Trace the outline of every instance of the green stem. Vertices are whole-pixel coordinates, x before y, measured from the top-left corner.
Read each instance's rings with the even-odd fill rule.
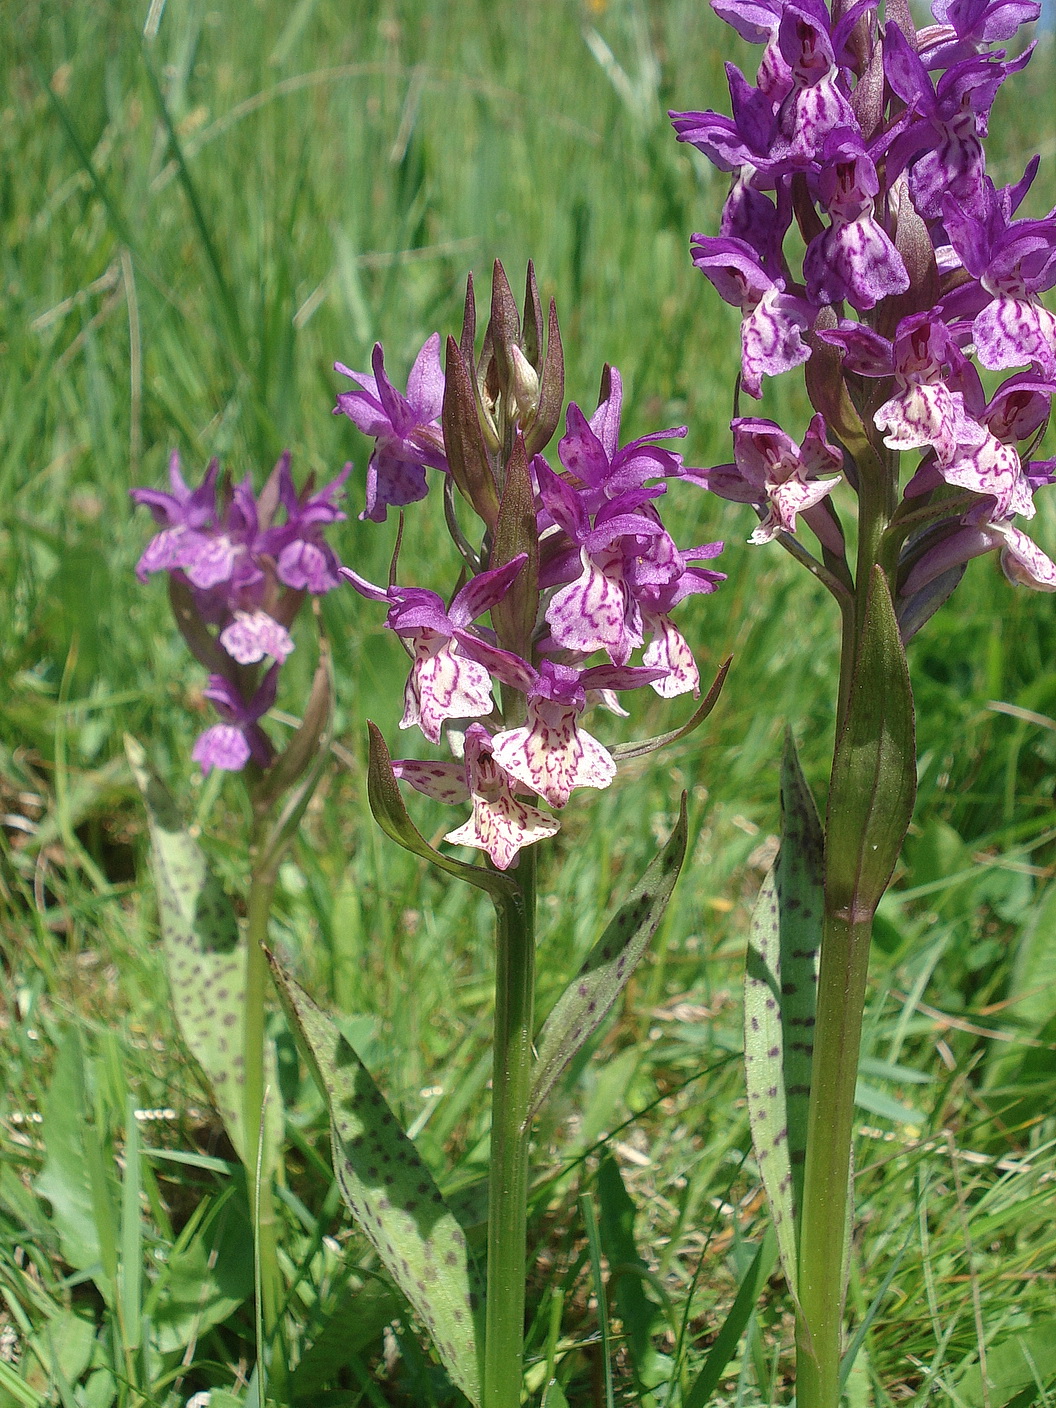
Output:
[[[273,1393],[283,1382],[281,1347],[275,1339],[283,1290],[279,1265],[272,1171],[263,1163],[261,1141],[265,1115],[265,1099],[277,1099],[277,1092],[267,1092],[265,1083],[266,1001],[269,979],[265,950],[276,879],[275,865],[268,865],[262,870],[253,869],[249,891],[243,1051],[244,1090],[245,1164],[252,1224],[256,1230],[260,1286],[259,1320],[263,1331],[263,1344],[272,1346],[269,1374]],[[258,1184],[258,1164],[261,1168]]]
[[[827,882],[820,957],[798,1265],[797,1364],[796,1408],[839,1408],[843,1317],[853,1205],[851,1166],[855,1091],[866,989],[873,914],[847,909],[844,895],[833,895]],[[837,735],[846,727],[854,698],[850,681],[862,646],[868,592],[873,569],[884,551],[884,532],[895,509],[898,475],[898,456],[886,456],[860,475],[858,548],[853,607],[844,610]],[[857,847],[860,839],[843,836],[839,845]],[[875,805],[886,805],[881,795]]]
[[[498,935],[489,1201],[488,1255],[483,1408],[519,1408],[522,1388],[526,1260],[526,1233],[530,1130],[528,1115],[533,1065],[534,985],[535,856],[532,847],[521,851],[517,873],[523,904],[504,905],[498,916]]]
[[[851,1157],[854,1101],[871,935],[871,918],[856,923],[838,915],[826,916],[821,952],[799,1258],[799,1315],[797,1319],[797,1408],[838,1408],[842,1326],[851,1201]]]

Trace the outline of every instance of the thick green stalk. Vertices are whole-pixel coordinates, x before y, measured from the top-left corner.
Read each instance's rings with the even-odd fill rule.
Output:
[[[851,1168],[854,1102],[873,917],[879,892],[867,894],[858,881],[848,884],[846,858],[853,855],[860,882],[873,821],[886,808],[898,808],[899,796],[877,772],[870,802],[863,810],[844,806],[834,795],[837,775],[833,770],[826,838],[826,897],[820,957],[802,1214],[800,1228],[797,1333],[797,1408],[838,1408],[843,1319],[853,1195]],[[861,665],[868,627],[869,593],[875,565],[883,559],[885,529],[893,511],[898,478],[897,456],[878,457],[860,477],[859,539],[853,608],[844,612],[836,752],[844,735],[859,747],[870,729],[864,724],[870,701],[852,686],[856,665]],[[855,816],[862,834],[838,834],[840,821]],[[867,689],[884,689],[895,682],[878,678],[868,682]],[[863,719],[852,716],[857,702]]]
[[[266,1000],[269,978],[264,949],[276,879],[274,864],[259,872],[255,869],[251,878],[248,906],[243,1058],[246,1171],[252,1221],[257,1231],[260,1286],[259,1320],[262,1326],[264,1344],[272,1346],[271,1380],[274,1388],[281,1382],[281,1348],[275,1340],[282,1290],[278,1255],[272,1170],[262,1166],[258,1185],[258,1165],[262,1165],[261,1152],[265,1098],[277,1098],[277,1092],[267,1092],[265,1084]]]
[[[799,1258],[799,1315],[797,1319],[797,1408],[838,1408],[846,1259],[850,1215],[853,1112],[872,923],[871,916],[856,923],[838,914],[826,917],[821,952]]]
[[[498,912],[498,930],[489,1202],[487,1290],[483,1408],[519,1408],[522,1389],[530,1123],[528,1116],[533,1064],[534,980],[535,857],[533,847],[521,851],[517,873],[523,903],[506,905]]]

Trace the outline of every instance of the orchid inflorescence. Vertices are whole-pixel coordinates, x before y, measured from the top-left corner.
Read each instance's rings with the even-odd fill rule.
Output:
[[[446,803],[473,802],[471,820],[447,834],[447,841],[483,849],[501,871],[513,865],[521,847],[555,834],[560,824],[526,797],[563,809],[575,787],[606,788],[617,771],[612,754],[579,723],[593,703],[623,714],[616,692],[649,685],[664,698],[700,691],[695,656],[669,614],[686,595],[713,592],[724,575],[701,565],[722,550],[720,542],[679,550],[655,508],[669,481],[691,476],[680,455],[656,442],[686,435],[685,426],[662,430],[620,446],[622,382],[616,369],[605,367],[598,407],[590,418],[573,402],[568,407],[556,473],[542,453],[557,427],[563,396],[563,362],[556,313],[551,305],[545,352],[541,308],[533,271],[529,267],[522,325],[501,265],[496,265],[491,320],[479,358],[474,349],[475,315],[471,280],[461,341],[447,340],[446,378],[440,366],[440,337],[432,335],[415,359],[405,397],[388,380],[381,346],[374,347],[371,375],[336,366],[360,388],[338,395],[336,410],[374,438],[363,517],[383,522],[389,506],[401,508],[426,496],[429,469],[442,476],[447,522],[463,559],[462,581],[448,605],[436,592],[398,584],[398,548],[388,586],[377,586],[347,567],[340,571],[363,596],[388,605],[387,624],[404,642],[412,659],[401,728],[418,725],[428,741],[439,744],[445,723],[458,755],[454,762],[396,760],[394,774],[419,791]],[[479,549],[462,533],[455,505],[456,488],[485,526]],[[628,663],[641,647],[642,665]],[[478,623],[490,612],[492,628]]]
[[[1036,156],[1018,182],[998,189],[985,172],[983,140],[998,87],[1027,63],[1033,46],[1012,60],[992,44],[1007,41],[1041,13],[1036,0],[933,0],[934,25],[917,32],[905,3],[888,3],[882,25],[875,4],[790,0],[713,0],[714,8],[745,40],[765,45],[755,87],[728,63],[732,118],[711,111],[671,113],[676,133],[732,177],[718,236],[693,235],[692,258],[722,297],[742,311],[740,389],[758,399],[763,379],[804,364],[808,394],[817,412],[800,447],[771,420],[737,415],[733,422],[734,462],[706,471],[701,480],[723,497],[755,505],[762,520],[751,541],[782,540],[805,557],[796,533],[799,515],[820,541],[828,586],[846,581],[842,528],[830,494],[843,476],[860,492],[862,479],[883,478],[892,503],[888,545],[896,553],[895,602],[904,638],[908,638],[953,590],[970,558],[996,548],[1010,580],[1056,591],[1056,565],[1014,521],[1034,516],[1033,491],[1052,482],[1056,461],[1032,459],[1056,391],[1056,319],[1038,297],[1056,283],[1056,210],[1039,219],[1014,219],[1038,169]],[[896,503],[899,450],[924,452]],[[987,395],[971,353],[985,371],[1018,370]],[[785,246],[794,223],[803,239],[801,278]]]
[[[298,495],[291,476],[289,454],[283,454],[259,495],[255,495],[249,476],[233,486],[212,460],[202,483],[192,491],[183,479],[178,453],[169,462],[170,493],[143,487],[131,490],[134,501],[147,506],[163,529],[152,538],[136,566],[141,581],[158,570],[168,572],[173,611],[189,648],[210,673],[205,693],[223,720],[202,732],[191,754],[206,773],[213,768],[239,772],[251,763],[264,770],[275,760],[275,750],[259,721],[275,703],[280,668],[295,646],[289,630],[307,595],[322,595],[339,585],[339,561],[323,534],[327,526],[346,517],[335,505],[352,465],[317,493],[310,482]],[[281,508],[285,521],[274,521]]]

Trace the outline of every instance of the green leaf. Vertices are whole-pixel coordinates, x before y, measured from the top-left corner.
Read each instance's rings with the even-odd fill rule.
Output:
[[[765,1234],[740,1284],[737,1295],[698,1375],[685,1400],[684,1408],[704,1408],[717,1387],[730,1360],[733,1356],[764,1287],[776,1264],[778,1252],[774,1229],[770,1227]]]
[[[337,1379],[340,1370],[347,1365],[349,1357],[367,1348],[400,1312],[401,1304],[389,1287],[377,1280],[371,1280],[357,1289],[345,1288],[291,1375],[290,1392],[294,1400],[313,1400]]]
[[[634,1234],[635,1206],[626,1189],[618,1165],[608,1154],[598,1167],[599,1228],[602,1248],[609,1265],[609,1284],[615,1310],[623,1324],[638,1389],[647,1393],[670,1378],[670,1362],[653,1347],[652,1337],[663,1317],[660,1308],[646,1295],[644,1281],[650,1275],[646,1263],[638,1252]]]
[[[200,1214],[185,1228],[145,1306],[153,1327],[155,1348],[162,1354],[178,1352],[225,1320],[252,1295],[254,1280],[253,1237],[244,1182],[241,1177],[217,1198],[202,1205]]]
[[[404,1132],[363,1064],[335,1024],[269,955],[276,983],[294,1030],[326,1098],[330,1115],[334,1170],[345,1201],[387,1269],[429,1331],[439,1355],[455,1383],[475,1405],[480,1401],[479,1347],[482,1343],[482,1327],[478,1332],[479,1278],[464,1234],[412,1142]]]
[[[442,854],[429,845],[415,827],[405,808],[391,764],[390,756],[382,734],[373,721],[368,721],[369,745],[368,776],[368,800],[373,816],[385,834],[409,851],[429,861],[439,868],[490,894],[495,903],[520,902],[522,893],[513,877],[480,866],[469,865]]]
[[[182,827],[174,800],[148,766],[145,753],[135,741],[126,737],[126,753],[147,807],[151,840],[152,866],[157,892],[165,960],[176,1018],[187,1047],[204,1072],[231,1143],[242,1160],[246,1155],[242,1066],[246,950],[231,903],[194,838]],[[265,1110],[263,1177],[276,1168],[282,1136],[282,1119],[274,1048],[269,1041],[265,1054],[265,1080],[270,1094]]]
[[[78,1030],[72,1029],[64,1037],[59,1048],[43,1114],[44,1167],[34,1184],[37,1191],[51,1203],[53,1223],[58,1232],[63,1256],[70,1266],[83,1270],[99,1263],[100,1251],[93,1213],[91,1189],[85,1164],[83,1130],[85,1118],[84,1055]]]
[[[958,1397],[969,1408],[997,1408],[1008,1403],[1013,1396],[1033,1389],[1037,1395],[1056,1378],[1056,1319],[1050,1319],[1007,1338],[997,1345],[988,1348],[986,1354],[986,1385],[984,1390],[982,1369],[978,1362],[971,1364],[956,1383]],[[1033,1401],[1033,1395],[1024,1397],[1024,1404]]]
[[[801,1206],[813,1046],[818,956],[823,912],[823,837],[813,799],[799,766],[792,734],[787,735],[781,775],[782,833],[780,853],[763,885],[752,917],[745,977],[745,1063],[747,1094],[753,1147],[770,1206],[783,1268],[789,1286],[796,1286],[797,1217]]]
[[[528,1119],[536,1115],[563,1069],[604,1020],[643,955],[662,918],[685,857],[687,837],[686,795],[682,795],[679,818],[667,842],[650,864],[587,957],[579,973],[556,1002],[539,1034]]]
[[[709,690],[688,721],[679,728],[653,738],[614,745],[610,750],[614,759],[623,760],[644,756],[676,742],[694,731],[710,714],[719,697],[732,661],[730,657],[722,663]]]
[[[826,903],[829,914],[842,915],[855,925],[871,917],[891,878],[912,814],[916,788],[916,768],[913,699],[906,659],[886,577],[878,566],[870,582],[859,651],[852,674],[846,721],[836,744],[826,823]]]

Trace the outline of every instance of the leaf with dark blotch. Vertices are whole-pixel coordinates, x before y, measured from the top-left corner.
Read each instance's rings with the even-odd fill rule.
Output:
[[[539,603],[538,575],[539,553],[534,496],[523,440],[518,435],[506,471],[490,563],[491,568],[501,568],[520,554],[527,554],[528,560],[502,599],[492,607],[491,615],[501,647],[529,659]]]
[[[869,587],[859,653],[853,669],[846,721],[836,744],[826,821],[826,912],[854,925],[871,919],[892,875],[911,818],[916,788],[916,765],[912,692],[905,655],[886,577],[877,566]]]
[[[546,354],[540,377],[540,391],[539,404],[534,418],[526,434],[526,450],[529,457],[542,451],[551,439],[559,423],[564,396],[564,368],[563,351],[555,301],[550,299]]]
[[[126,735],[126,753],[147,808],[151,842],[152,867],[157,893],[166,969],[178,1026],[188,1049],[203,1070],[230,1140],[241,1160],[246,1156],[243,1065],[246,950],[231,903],[194,838],[182,827],[174,800],[151,770],[141,746]],[[276,1165],[283,1130],[274,1049],[269,1041],[265,1055],[265,1082],[271,1093],[265,1112],[263,1176],[268,1177]]]
[[[816,999],[817,959],[823,916],[823,838],[814,802],[801,771],[793,740],[788,734],[782,766],[781,791],[783,821],[780,853],[760,892],[751,923],[746,967],[744,1012],[746,1086],[753,1148],[768,1200],[784,1272],[790,1288],[796,1284],[797,1217],[801,1206]]]
[[[455,1383],[475,1405],[480,1401],[478,1321],[483,1304],[479,1276],[464,1234],[412,1141],[408,1138],[361,1060],[330,1018],[269,954],[273,975],[300,1046],[315,1075],[328,1106],[335,1175],[345,1201],[386,1268],[428,1330],[439,1355]]]
[[[488,457],[477,407],[477,396],[470,369],[453,338],[449,337],[446,346],[445,383],[442,412],[442,425],[446,457],[454,480],[459,490],[480,516],[493,530],[498,509],[498,492]]]
[[[650,739],[618,744],[610,748],[611,755],[618,760],[641,757],[682,739],[699,727],[709,716],[719,697],[732,662],[732,657],[728,657],[722,664],[708,692],[687,722],[677,729]]]
[[[368,776],[368,800],[373,816],[385,833],[405,849],[429,861],[439,868],[487,892],[496,904],[523,902],[520,889],[511,876],[479,866],[469,865],[442,854],[429,845],[415,827],[405,808],[392,767],[389,753],[381,732],[372,721],[368,721],[369,747]]]
[[[538,1040],[529,1113],[529,1120],[539,1110],[564,1068],[601,1024],[643,956],[663,916],[685,857],[687,834],[686,794],[682,794],[679,818],[664,848],[655,856],[586,959],[576,978],[559,998],[543,1025]]]

